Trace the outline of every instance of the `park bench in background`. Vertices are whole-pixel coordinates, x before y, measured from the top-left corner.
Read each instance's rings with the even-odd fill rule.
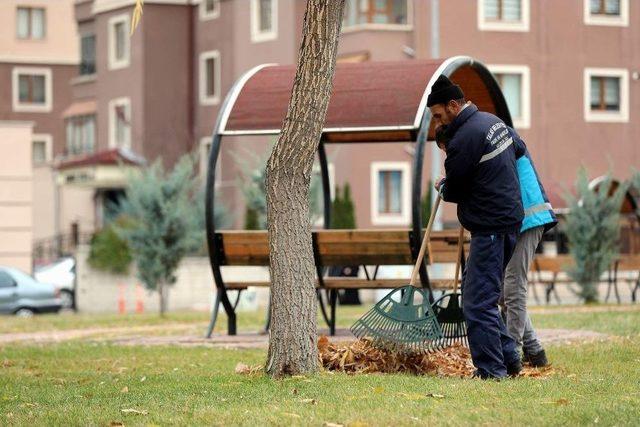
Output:
[[[377,272],[380,266],[397,265],[413,265],[416,255],[411,252],[414,246],[413,233],[407,229],[395,230],[318,230],[313,232],[313,247],[317,276],[316,281],[321,312],[330,329],[331,335],[335,333],[336,310],[338,290],[349,289],[389,289],[407,285],[410,278],[378,278]],[[217,231],[215,235],[215,251],[212,255],[218,266],[269,266],[269,249],[266,231]],[[456,263],[458,230],[433,231],[431,239],[431,258],[434,263]],[[249,287],[270,287],[270,281],[225,281],[222,276],[216,283],[217,290],[209,330],[206,336],[210,336],[215,325],[221,300],[227,291],[239,291],[236,300],[231,304],[234,311],[238,304],[241,292]],[[326,277],[325,269],[334,266],[364,266],[365,277]],[[452,287],[451,279],[429,279],[424,270],[421,278],[423,286],[430,286],[432,290]],[[328,301],[328,313],[321,295],[323,290]],[[469,236],[467,235],[465,251],[469,249]],[[374,266],[373,271],[366,267]]]
[[[541,284],[545,286],[545,301],[548,305],[551,300],[551,293],[555,296],[557,302],[561,303],[559,296],[556,289],[556,285],[561,284],[565,284],[569,286],[574,283],[568,276],[567,272],[574,262],[570,255],[565,255],[549,256],[539,255],[534,258],[531,268],[532,279],[529,284],[537,303],[540,302],[534,285]],[[640,255],[635,254],[621,254],[608,270],[606,274],[606,279],[602,279],[601,282],[607,282],[607,290],[604,301],[607,302],[613,289],[617,302],[621,303],[618,287],[618,282],[624,282],[628,284],[630,288],[632,301],[635,302],[637,293],[640,288]]]

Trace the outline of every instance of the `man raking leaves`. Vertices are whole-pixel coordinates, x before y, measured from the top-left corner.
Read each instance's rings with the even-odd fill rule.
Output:
[[[471,232],[471,243],[469,256],[463,278],[463,311],[467,326],[469,346],[477,377],[485,379],[518,375],[522,368],[515,341],[509,336],[498,309],[498,305],[505,268],[511,257],[524,214],[516,168],[516,156],[513,140],[506,124],[494,115],[479,111],[475,105],[465,101],[463,91],[442,74],[434,84],[427,101],[436,128],[444,125],[450,140],[446,148],[447,156],[445,162],[446,177],[435,184],[438,190],[443,187],[442,196],[445,201],[457,203],[457,216],[463,227]]]

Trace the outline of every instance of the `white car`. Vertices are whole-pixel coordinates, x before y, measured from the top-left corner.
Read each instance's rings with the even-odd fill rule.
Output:
[[[61,309],[62,303],[59,297],[60,291],[53,285],[39,282],[27,274],[15,268],[0,266],[0,313],[9,314],[14,314],[18,316],[29,317],[36,313],[57,313]]]
[[[45,283],[49,283],[60,289],[60,297],[62,301],[63,308],[72,310],[75,306],[75,262],[74,258],[68,257],[60,259],[53,263],[48,265],[36,268],[33,276],[39,281]]]

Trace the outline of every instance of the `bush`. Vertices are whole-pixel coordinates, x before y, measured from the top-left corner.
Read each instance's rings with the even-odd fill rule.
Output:
[[[590,189],[586,170],[581,168],[578,175],[576,196],[568,194],[566,198],[569,206],[569,210],[564,227],[569,243],[569,250],[575,261],[575,266],[569,272],[570,277],[577,282],[580,288],[578,295],[588,303],[597,302],[598,298],[597,285],[603,272],[608,268],[617,255],[620,230],[619,221],[621,203],[629,184],[622,184],[609,196],[612,180],[610,174],[600,185],[598,190]]]
[[[128,246],[125,240],[119,237],[112,227],[108,226],[95,233],[92,238],[88,262],[91,267],[98,270],[119,274],[124,274],[128,272],[132,257]]]

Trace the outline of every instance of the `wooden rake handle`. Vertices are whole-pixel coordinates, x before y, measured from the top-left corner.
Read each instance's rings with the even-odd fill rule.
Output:
[[[454,279],[454,287],[453,292],[456,293],[458,286],[458,281],[460,272],[462,253],[464,242],[464,234],[465,230],[463,226],[460,226],[458,241],[458,245],[455,274]]]
[[[422,263],[428,244],[434,220],[441,201],[441,195],[439,192],[436,198],[435,203],[430,215],[429,221],[427,225],[426,231],[424,236],[422,242],[416,263],[413,269],[411,278],[410,282],[410,286],[415,286],[416,281],[418,274],[420,266]]]

